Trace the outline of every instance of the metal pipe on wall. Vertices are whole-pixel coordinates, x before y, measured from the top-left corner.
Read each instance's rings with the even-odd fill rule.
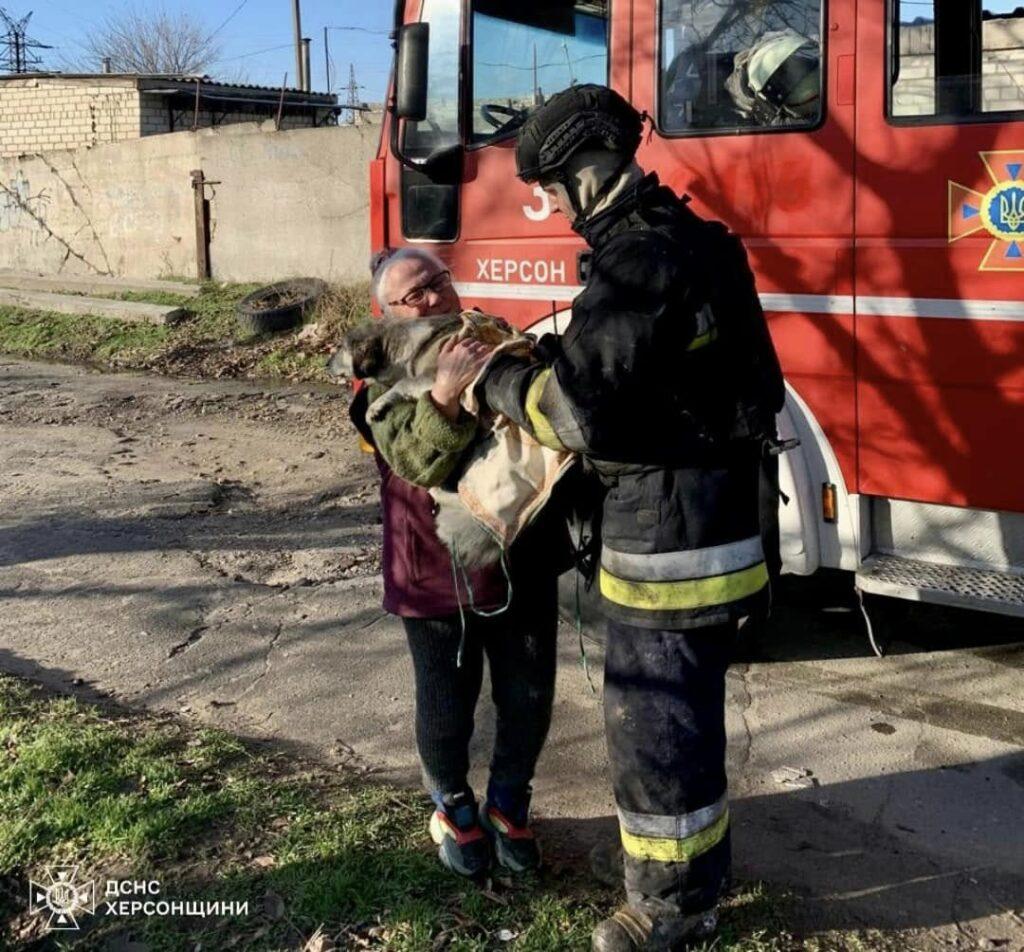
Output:
[[[311,39],[305,36],[302,40],[302,89],[307,92],[311,92],[311,70],[310,49]]]
[[[295,45],[296,73],[298,88],[305,89],[303,82],[303,72],[302,39],[301,21],[300,0],[293,0],[294,41]]]

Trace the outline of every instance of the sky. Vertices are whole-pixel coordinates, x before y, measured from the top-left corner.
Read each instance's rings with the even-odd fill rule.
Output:
[[[182,10],[214,29],[220,27],[217,37],[224,42],[220,61],[207,72],[225,80],[277,86],[287,71],[289,86],[296,85],[292,25],[292,0],[163,0],[168,11]],[[326,90],[323,30],[325,26],[356,27],[360,30],[329,30],[329,45],[333,67],[331,89],[335,91],[348,82],[349,63],[354,64],[362,102],[383,102],[392,52],[388,38],[393,8],[390,0],[302,0],[302,32],[311,39],[312,84],[315,91]],[[73,56],[80,51],[78,42],[91,25],[124,7],[124,0],[0,0],[9,13],[17,18],[33,10],[29,34],[36,40],[59,48],[44,52],[43,68],[60,68],[62,55]],[[985,8],[996,13],[1007,12],[1024,3],[1024,0],[984,0]]]
[[[293,37],[292,0],[163,0],[163,7],[171,13],[181,10],[214,30],[231,17],[216,36],[223,44],[221,60],[206,72],[218,78],[279,87],[286,71],[289,86],[296,85]],[[354,64],[362,102],[381,102],[384,98],[392,52],[387,35],[391,25],[393,5],[387,0],[301,0],[303,34],[312,40],[310,52],[313,90],[326,90],[323,30],[325,26],[358,27],[362,30],[329,30],[329,46],[332,63],[332,91],[349,82],[349,63]],[[61,68],[60,55],[79,55],[82,34],[108,14],[115,14],[126,6],[124,0],[0,0],[0,4],[15,18],[33,11],[28,34],[38,41],[60,48],[43,52],[43,68]],[[135,5],[141,10],[149,6],[148,2]]]

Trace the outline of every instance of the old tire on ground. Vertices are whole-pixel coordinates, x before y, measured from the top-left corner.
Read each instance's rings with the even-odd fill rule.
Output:
[[[301,323],[306,314],[310,312],[326,289],[326,283],[313,277],[278,282],[259,289],[246,296],[236,306],[237,320],[240,328],[248,334],[268,334],[290,329]]]

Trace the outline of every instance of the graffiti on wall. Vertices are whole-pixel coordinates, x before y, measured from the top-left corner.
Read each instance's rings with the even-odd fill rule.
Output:
[[[30,183],[20,168],[8,182],[0,182],[0,233],[26,227],[34,230],[45,218],[49,198],[44,190],[33,196],[30,190]]]

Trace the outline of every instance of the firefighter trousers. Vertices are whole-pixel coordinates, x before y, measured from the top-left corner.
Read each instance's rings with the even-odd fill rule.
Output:
[[[605,669],[604,707],[607,742],[622,840],[627,898],[631,904],[654,899],[668,911],[688,915],[712,909],[728,884],[731,860],[725,764],[725,674],[737,640],[735,623],[684,630],[646,630],[609,619]]]

